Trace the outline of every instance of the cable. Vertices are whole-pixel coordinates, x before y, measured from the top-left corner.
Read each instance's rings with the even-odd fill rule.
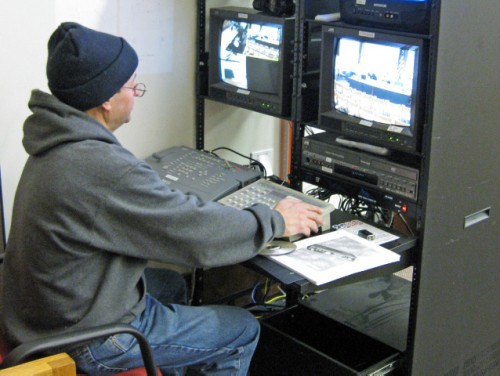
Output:
[[[231,152],[243,158],[245,158],[251,161],[250,165],[256,165],[259,167],[260,171],[264,173],[264,178],[267,178],[267,172],[265,166],[259,161],[255,159],[240,153],[234,150],[227,147],[219,147],[212,150],[211,153],[219,157],[215,152],[219,150],[226,150]]]
[[[286,293],[278,286],[279,291],[280,289],[280,294],[269,299],[267,297],[270,291],[270,279],[266,278],[264,282],[258,280],[255,284],[252,290],[250,295],[251,301],[254,306],[249,310],[257,311],[255,310],[266,312],[274,311],[285,308],[285,304],[278,304],[286,299]],[[262,293],[262,297],[257,297],[259,291]],[[262,286],[262,290],[258,289]]]
[[[325,188],[315,187],[317,188],[312,188],[308,190],[305,192],[306,194],[317,198],[323,201],[329,202],[330,199],[334,192]]]
[[[258,287],[262,284],[260,280],[258,280],[255,284],[252,290],[251,295],[251,299],[252,303],[256,304],[260,304],[259,300],[258,302],[256,296],[258,289]],[[267,300],[267,295],[269,291],[269,278],[266,278],[264,283],[262,299],[258,299],[262,302],[265,302],[266,298]]]
[[[400,218],[411,235],[413,236],[415,235],[408,223],[406,219],[403,215],[403,214],[399,212],[398,214]]]
[[[276,296],[265,302],[266,306],[268,304],[271,304],[279,300],[282,300],[286,298],[286,295],[280,295]]]
[[[376,205],[364,202],[356,198],[352,198],[341,196],[339,203],[339,210],[348,212],[363,219],[368,220],[374,223],[379,224],[383,224],[385,227],[390,228],[392,227],[394,220],[394,213],[392,210],[386,209]]]
[[[257,289],[260,284],[260,282],[257,282],[252,290],[251,295],[251,300],[253,304],[257,304],[257,302],[255,298],[255,296]]]

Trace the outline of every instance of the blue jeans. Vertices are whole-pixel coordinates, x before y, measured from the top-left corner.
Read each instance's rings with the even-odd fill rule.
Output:
[[[260,325],[252,314],[241,308],[229,306],[204,306],[198,307],[173,304],[164,305],[148,294],[145,309],[141,316],[136,319],[130,324],[146,335],[152,349],[155,362],[164,375],[182,375],[184,368],[189,367],[204,375],[227,375],[242,376],[246,375],[259,338]],[[143,366],[139,345],[133,336],[126,334],[119,334],[76,349],[70,353],[80,370],[90,375],[111,374],[129,369]]]

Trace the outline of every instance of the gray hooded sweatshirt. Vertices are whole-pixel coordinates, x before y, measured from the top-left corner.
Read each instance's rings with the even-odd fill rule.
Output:
[[[64,104],[53,96],[35,89],[28,104],[32,112],[25,122],[23,144],[29,156],[17,188],[6,255],[0,274],[0,328],[11,345],[52,334],[109,323],[130,322],[143,311],[146,290],[143,275],[148,259],[191,267],[212,267],[237,263],[253,257],[266,243],[284,232],[284,219],[279,213],[263,205],[257,205],[245,210],[238,210],[169,189],[149,165],[123,148],[113,134],[87,114]]]

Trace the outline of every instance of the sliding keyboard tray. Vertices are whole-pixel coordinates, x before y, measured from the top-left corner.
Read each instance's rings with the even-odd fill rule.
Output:
[[[277,281],[295,290],[299,296],[314,292],[319,289],[325,289],[377,277],[381,275],[388,274],[401,270],[411,265],[413,261],[411,251],[417,246],[417,238],[404,236],[398,233],[399,238],[381,245],[385,248],[399,254],[401,258],[399,262],[381,266],[344,277],[340,279],[324,284],[319,287],[305,279],[301,276],[278,264],[265,256],[257,256],[243,263],[247,267],[268,276]],[[354,218],[349,214],[336,210],[331,213],[331,222],[332,226],[345,222],[349,219]]]

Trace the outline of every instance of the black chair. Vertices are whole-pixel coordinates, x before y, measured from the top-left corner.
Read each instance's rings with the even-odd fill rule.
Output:
[[[0,353],[0,369],[6,368],[21,364],[39,357],[46,356],[47,353],[56,352],[61,352],[69,346],[78,345],[82,345],[90,341],[122,333],[126,333],[135,337],[139,344],[144,364],[144,368],[137,368],[132,370],[121,372],[115,375],[127,376],[138,375],[157,376],[162,374],[156,368],[149,344],[144,334],[128,324],[111,324],[93,328],[80,330],[52,336],[22,344],[13,349],[4,357],[2,362]]]

